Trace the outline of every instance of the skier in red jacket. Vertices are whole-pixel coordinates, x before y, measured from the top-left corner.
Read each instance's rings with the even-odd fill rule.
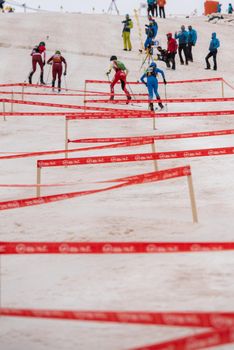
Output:
[[[37,64],[39,65],[41,70],[40,77],[40,82],[41,84],[45,84],[44,79],[43,81],[44,66],[45,62],[43,62],[42,56],[39,50],[39,47],[37,46],[35,46],[32,51],[31,53],[32,59],[32,70],[29,75],[28,80],[29,78],[29,84],[32,84],[32,77],[36,70],[37,66]]]
[[[62,63],[64,63],[65,67],[64,76],[66,76],[67,70],[67,63],[64,57],[62,56],[60,51],[56,51],[54,55],[47,61],[47,64],[52,64],[52,86],[53,90],[54,90],[56,78],[57,78],[58,75],[58,90],[60,93],[61,89],[61,79],[63,67],[62,68]]]
[[[110,87],[111,91],[111,95],[110,100],[114,100],[114,87],[120,80],[121,84],[121,87],[124,92],[126,96],[128,101],[131,100],[131,97],[129,92],[126,87],[126,80],[128,72],[127,68],[125,66],[122,62],[118,61],[116,56],[114,54],[112,57],[111,55],[110,61],[113,62],[110,67],[109,71],[105,74],[109,77],[109,73],[110,75],[112,68],[115,72],[115,75],[111,83]]]
[[[168,33],[167,36],[167,51],[168,53],[167,58],[167,62],[166,62],[168,67],[170,67],[170,63],[172,63],[172,69],[174,70],[176,69],[175,58],[177,52],[177,48],[178,46],[176,40],[172,37],[172,33]]]

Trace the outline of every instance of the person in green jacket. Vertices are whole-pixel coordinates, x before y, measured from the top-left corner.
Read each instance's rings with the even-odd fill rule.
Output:
[[[133,27],[133,23],[128,14],[125,16],[125,20],[121,22],[124,24],[124,25],[122,33],[124,48],[125,51],[129,50],[130,51],[132,50],[132,46],[130,38],[130,32]]]

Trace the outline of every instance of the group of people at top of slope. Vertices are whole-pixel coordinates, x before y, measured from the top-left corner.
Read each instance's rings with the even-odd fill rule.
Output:
[[[232,14],[233,12],[233,8],[232,3],[229,3],[228,5],[227,12],[228,14]],[[217,3],[217,13],[221,13],[222,11],[222,5],[221,3]]]
[[[175,33],[174,38],[172,33],[167,33],[167,49],[163,49],[159,45],[157,48],[159,52],[158,59],[165,62],[168,68],[176,69],[176,65],[175,58],[178,50],[181,65],[188,65],[189,61],[193,63],[193,55],[192,50],[197,41],[197,33],[195,29],[194,30],[190,24],[188,27],[188,31],[183,24],[180,31]],[[148,87],[149,100],[153,100],[153,93],[155,93],[156,98],[160,99],[158,92],[158,84],[157,75],[161,74],[166,85],[165,75],[163,71],[157,68],[156,62],[152,62],[149,66],[144,74],[141,78],[141,81]],[[126,78],[128,71],[122,62],[118,61],[116,56],[112,56],[110,61],[113,61],[111,68],[107,73],[108,76],[112,68],[115,70],[115,75],[111,84],[111,99],[114,99],[114,85],[120,80],[122,88],[126,95],[128,102],[131,98],[126,86]],[[146,27],[146,39],[144,45],[146,52],[149,51],[154,44],[158,31],[158,25],[152,16],[148,16],[149,23]],[[220,43],[216,36],[216,33],[212,33],[209,49],[209,52],[205,58],[206,64],[206,70],[211,68],[209,60],[212,56],[214,64],[213,69],[217,71],[217,59],[216,61],[217,51]],[[128,42],[130,42],[129,51],[132,47],[130,40],[130,29],[133,27],[131,18],[126,14],[126,19],[123,23],[128,26],[128,40],[124,42],[124,50],[127,51]],[[152,111],[153,109],[153,104],[150,102],[149,106]],[[159,107],[163,109],[163,105],[159,101]]]
[[[150,13],[154,18],[154,13],[156,17],[165,18],[165,10],[166,0],[147,0],[147,12],[149,17]]]
[[[38,64],[40,67],[41,72],[40,75],[40,82],[42,85],[46,84],[44,81],[44,67],[46,63],[46,47],[45,42],[40,42],[38,46],[37,44],[33,49],[31,53],[32,59],[32,70],[29,75],[28,80],[29,80],[29,84],[32,84],[32,77],[35,72]],[[65,59],[61,54],[60,50],[56,50],[54,55],[51,56],[47,62],[47,64],[53,65],[52,66],[52,85],[53,91],[55,88],[55,84],[57,77],[58,79],[58,92],[62,91],[61,90],[61,78],[63,69],[62,65],[64,62],[65,68],[63,75],[64,73],[64,77],[67,73],[67,63]]]

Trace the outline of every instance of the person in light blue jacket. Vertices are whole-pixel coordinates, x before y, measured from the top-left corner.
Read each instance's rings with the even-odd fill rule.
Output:
[[[190,24],[188,27],[188,43],[187,50],[188,60],[192,62],[193,62],[192,47],[196,45],[197,39],[197,33],[195,29],[194,30]]]
[[[153,100],[153,96],[155,93],[156,98],[159,100],[160,100],[160,96],[158,92],[158,82],[157,75],[160,74],[161,74],[162,78],[163,78],[164,84],[167,84],[163,70],[160,70],[157,66],[155,62],[152,62],[147,69],[140,79],[142,81],[141,82],[145,84],[148,90],[149,98],[150,102],[149,104],[149,108],[151,111],[155,111],[154,110],[153,102],[150,101]],[[160,101],[158,104],[161,109],[164,107],[162,103]],[[146,83],[145,78],[147,78],[147,82]]]
[[[220,2],[217,7],[217,12],[220,13],[222,12],[222,5]]]
[[[229,3],[228,8],[228,14],[232,14],[233,12],[233,8],[231,3]]]
[[[205,59],[207,67],[204,69],[210,69],[211,67],[209,62],[209,58],[212,57],[213,57],[214,66],[213,69],[216,70],[217,70],[217,58],[216,60],[218,49],[220,46],[220,42],[216,35],[215,31],[214,33],[212,33],[211,39],[209,47],[209,52]]]
[[[188,54],[187,50],[188,38],[188,33],[185,29],[185,26],[183,25],[181,26],[181,30],[178,34],[176,31],[175,35],[175,39],[178,39],[179,44],[178,46],[178,50],[179,54],[180,62],[183,66],[184,63],[184,60],[182,56],[182,51],[184,52],[185,60],[186,65],[188,65]]]

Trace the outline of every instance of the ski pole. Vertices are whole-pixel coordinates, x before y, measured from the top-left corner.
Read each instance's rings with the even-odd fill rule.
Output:
[[[132,96],[133,96],[134,99],[136,99],[136,96],[135,96],[131,87],[129,83],[127,83]]]
[[[167,101],[167,91],[166,84],[164,84],[165,98]],[[168,108],[167,103],[165,103],[166,107],[166,111],[168,111]]]
[[[66,92],[68,90],[67,87],[66,74],[64,77],[65,86]]]

